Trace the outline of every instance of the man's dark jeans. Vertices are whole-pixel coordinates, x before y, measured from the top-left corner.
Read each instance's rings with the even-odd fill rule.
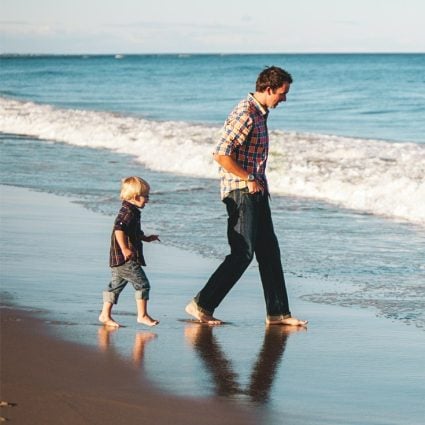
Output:
[[[195,302],[202,308],[212,314],[227,294],[243,274],[255,255],[258,262],[268,316],[290,315],[284,277],[281,263],[280,252],[277,238],[274,232],[268,196],[260,193],[249,194],[248,189],[234,190],[224,200],[228,214],[228,239],[231,252],[213,274],[204,287],[195,298]]]

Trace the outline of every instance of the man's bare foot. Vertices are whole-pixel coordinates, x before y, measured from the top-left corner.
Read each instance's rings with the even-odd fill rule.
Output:
[[[143,316],[138,316],[137,321],[138,323],[146,325],[152,327],[157,325],[160,323],[159,321],[154,319],[147,314]]]
[[[109,316],[104,315],[101,313],[99,317],[99,320],[103,325],[108,326],[116,327],[120,327],[120,324],[118,323]]]
[[[276,316],[268,316],[266,320],[266,324],[271,325],[278,325],[299,326],[305,326],[309,323],[308,322],[307,320],[300,320],[294,317]]]
[[[194,317],[199,321],[202,323],[206,323],[212,325],[219,325],[223,323],[222,321],[216,318],[202,310],[195,302],[193,299],[185,308],[185,311],[190,315]]]

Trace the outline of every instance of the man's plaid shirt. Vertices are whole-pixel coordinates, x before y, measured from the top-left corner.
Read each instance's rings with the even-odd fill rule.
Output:
[[[252,94],[249,94],[246,99],[242,100],[233,110],[229,115],[223,127],[221,138],[214,152],[219,155],[225,155],[230,156],[244,168],[249,173],[254,175],[256,179],[263,183],[267,191],[267,182],[265,174],[269,143],[268,135],[267,122],[268,111],[254,98]],[[221,196],[223,200],[232,190],[247,188],[247,182],[220,167],[221,189]]]

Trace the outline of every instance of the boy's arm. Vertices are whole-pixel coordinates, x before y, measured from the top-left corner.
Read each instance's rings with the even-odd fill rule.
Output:
[[[127,237],[124,231],[120,230],[115,230],[114,233],[117,241],[120,247],[126,261],[132,258],[132,252],[129,247],[127,241]]]
[[[157,235],[153,234],[155,235],[146,236],[143,234],[141,239],[143,240],[141,241],[149,242],[156,241],[160,241],[159,236],[160,235]]]

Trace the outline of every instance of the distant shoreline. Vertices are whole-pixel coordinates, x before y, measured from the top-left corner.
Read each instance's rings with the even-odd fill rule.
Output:
[[[82,56],[87,57],[113,57],[119,55],[123,57],[158,56],[179,56],[183,57],[198,56],[344,56],[351,55],[356,56],[365,55],[379,55],[383,56],[402,55],[425,55],[423,51],[417,52],[411,51],[413,52],[262,52],[252,53],[234,52],[230,53],[214,52],[197,52],[193,53],[189,52],[180,52],[136,53],[115,52],[101,53],[60,53],[56,52],[46,53],[13,53],[8,52],[0,53],[0,57],[50,57],[78,57]]]

